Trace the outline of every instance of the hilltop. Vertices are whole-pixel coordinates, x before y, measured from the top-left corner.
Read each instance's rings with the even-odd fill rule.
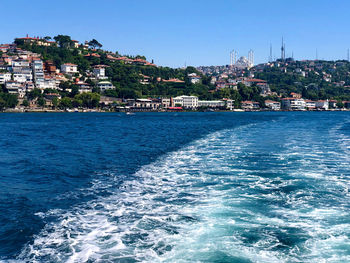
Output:
[[[58,35],[54,37],[30,37],[16,38],[13,43],[0,45],[0,109],[19,107],[29,108],[64,109],[74,108],[114,110],[124,106],[146,110],[164,110],[178,106],[191,109],[217,108],[223,109],[242,108],[248,110],[255,110],[263,108],[277,109],[281,108],[287,109],[282,101],[299,93],[295,98],[304,100],[300,109],[309,108],[318,108],[316,101],[330,100],[334,108],[348,107],[350,99],[350,63],[346,61],[296,61],[292,59],[280,60],[251,67],[234,66],[173,68],[157,66],[153,60],[149,61],[144,55],[124,55],[103,49],[103,45],[95,39],[81,43],[66,35]],[[187,103],[185,96],[192,96]],[[307,101],[312,101],[311,105],[306,106]]]

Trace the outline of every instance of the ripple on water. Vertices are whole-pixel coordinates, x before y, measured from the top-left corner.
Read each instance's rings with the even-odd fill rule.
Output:
[[[288,134],[272,147],[270,142],[264,142],[260,138],[271,138],[283,123],[272,122],[216,132],[177,151],[165,155],[153,163],[143,167],[129,180],[124,181],[117,189],[113,183],[96,181],[92,189],[97,192],[101,189],[110,193],[86,204],[77,206],[68,211],[55,211],[58,216],[57,220],[47,225],[31,244],[24,248],[19,258],[37,262],[48,261],[85,262],[89,261],[149,262],[350,262],[349,180],[343,175],[348,172],[348,148],[334,143],[325,150],[324,145],[328,140],[343,142],[345,135],[333,129],[327,134],[303,126],[296,128],[282,129]]]

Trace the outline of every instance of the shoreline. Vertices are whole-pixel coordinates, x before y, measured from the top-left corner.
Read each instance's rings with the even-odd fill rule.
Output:
[[[131,113],[135,114],[138,113],[221,113],[225,112],[240,113],[246,113],[269,112],[277,112],[275,113],[282,112],[349,112],[350,110],[350,109],[343,109],[321,110],[313,110],[315,111],[301,110],[292,111],[286,110],[281,110],[277,111],[269,110],[246,111],[240,109],[234,110],[200,111],[191,110],[175,111],[115,111],[93,110],[80,110],[76,111],[72,110],[69,111],[65,110],[51,110],[49,109],[45,110],[45,109],[41,110],[37,109],[31,110],[27,110],[17,109],[19,110],[11,109],[6,109],[8,110],[0,111],[0,113],[124,113],[122,114]]]

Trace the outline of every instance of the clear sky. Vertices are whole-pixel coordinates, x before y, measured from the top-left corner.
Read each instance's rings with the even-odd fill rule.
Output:
[[[63,0],[59,1],[35,0],[1,0],[0,7],[1,11],[0,43],[11,43],[15,37],[32,36],[54,36],[58,34],[66,34],[81,42],[94,38],[103,44],[103,48],[123,54],[138,55],[145,55],[149,60],[153,59],[157,65],[181,67],[185,64],[194,66],[205,65],[222,65],[229,64],[229,52],[233,49],[238,50],[239,54],[247,56],[249,49],[255,50],[255,62],[259,63],[268,61],[270,43],[272,44],[274,56],[280,57],[281,36],[285,39],[287,56],[291,56],[293,51],[295,59],[315,59],[317,49],[319,58],[328,60],[345,59],[350,45],[350,1],[346,0],[217,0],[178,0],[174,1],[166,0]]]

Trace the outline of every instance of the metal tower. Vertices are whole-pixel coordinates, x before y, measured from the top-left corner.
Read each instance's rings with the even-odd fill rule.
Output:
[[[283,37],[282,38],[281,53],[281,60],[284,61],[286,57],[285,56],[285,45]]]

